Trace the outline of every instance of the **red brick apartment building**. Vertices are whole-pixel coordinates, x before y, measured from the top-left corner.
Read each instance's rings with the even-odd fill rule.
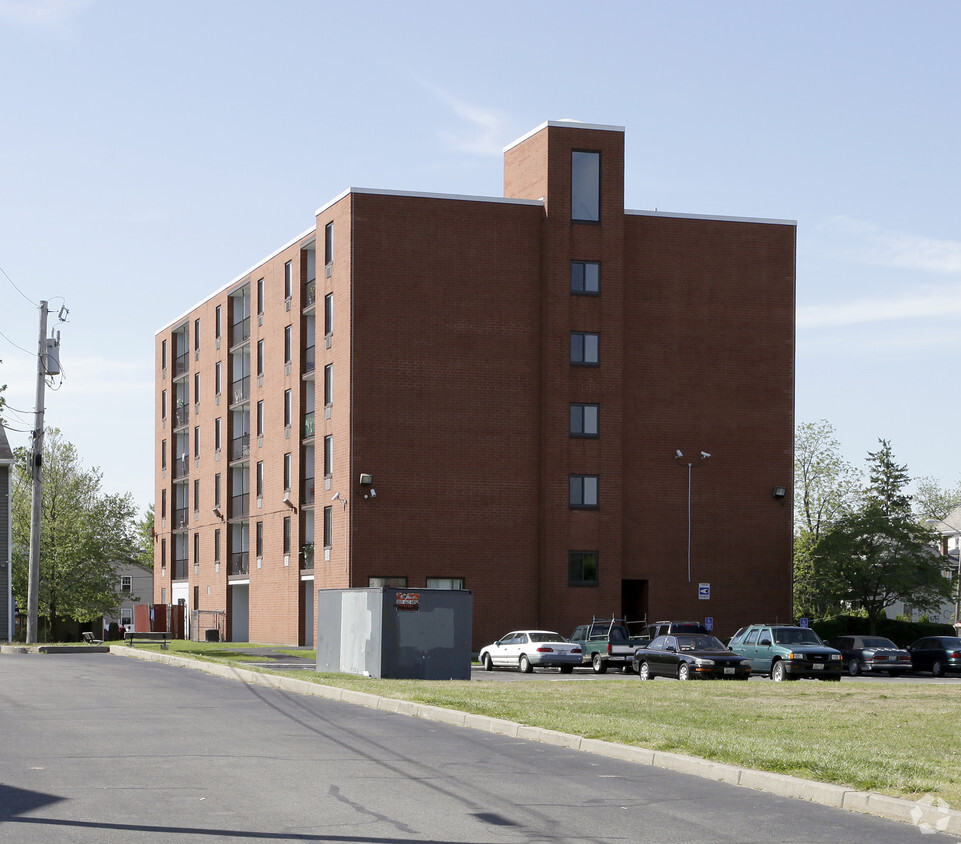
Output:
[[[721,635],[753,620],[791,620],[795,226],[794,222],[624,210],[624,130],[618,127],[549,121],[505,149],[504,198],[349,189],[317,211],[315,225],[157,333],[155,601],[223,615],[228,640],[313,644],[315,589],[379,585],[469,589],[473,592],[475,649],[513,628],[543,627],[567,633],[593,616],[712,618]]]

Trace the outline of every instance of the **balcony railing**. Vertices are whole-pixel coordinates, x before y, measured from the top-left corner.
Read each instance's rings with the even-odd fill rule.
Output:
[[[316,280],[312,280],[307,283],[305,294],[304,308],[309,307],[316,302]]]
[[[231,576],[244,576],[249,574],[249,551],[233,552],[230,556],[230,561],[228,574]]]
[[[305,414],[303,430],[303,434],[304,438],[312,438],[315,434],[315,418],[314,411],[311,411]]]
[[[314,543],[308,543],[303,546],[301,550],[300,568],[303,570],[312,570],[314,567]]]
[[[189,523],[189,512],[187,507],[176,509],[173,512],[173,529],[176,530],[186,527]]]
[[[172,579],[177,580],[182,580],[187,579],[188,564],[188,560],[185,556],[184,558],[175,558],[173,561],[173,568]]]
[[[249,433],[231,440],[230,455],[230,461],[237,461],[249,458],[250,452],[250,442]]]
[[[249,340],[250,334],[250,317],[245,318],[233,323],[231,327],[231,346],[235,346],[245,341]]]
[[[189,477],[189,460],[186,456],[173,460],[173,477],[174,481],[183,479]]]
[[[174,361],[174,379],[186,373],[189,368],[189,353],[185,352],[182,354],[177,355]]]
[[[248,517],[249,513],[249,494],[238,495],[232,496],[230,500],[230,517],[233,519],[244,519]]]
[[[250,377],[246,376],[232,382],[231,387],[231,404],[237,404],[249,400],[250,390]]]
[[[312,345],[305,348],[304,368],[305,372],[310,372],[314,370],[316,365],[316,346]]]
[[[314,477],[307,477],[303,479],[302,486],[303,487],[301,499],[301,505],[310,505],[314,503],[315,497],[315,481]]]
[[[175,409],[174,414],[174,429],[179,428],[188,424],[189,418],[189,406],[186,404],[182,404]]]

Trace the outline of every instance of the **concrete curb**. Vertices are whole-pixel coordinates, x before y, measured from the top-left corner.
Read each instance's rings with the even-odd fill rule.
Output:
[[[854,789],[675,754],[580,737],[494,718],[327,686],[307,681],[179,657],[161,652],[140,650],[124,645],[112,645],[109,650],[114,654],[169,664],[251,684],[329,699],[436,722],[544,743],[697,776],[778,795],[913,824],[921,829],[961,835],[961,811],[951,809],[934,800],[912,801]]]

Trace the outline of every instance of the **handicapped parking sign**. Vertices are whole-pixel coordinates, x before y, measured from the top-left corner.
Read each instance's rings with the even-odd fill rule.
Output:
[[[698,587],[698,598],[701,600],[709,600],[710,596],[711,588],[710,583],[700,583]]]

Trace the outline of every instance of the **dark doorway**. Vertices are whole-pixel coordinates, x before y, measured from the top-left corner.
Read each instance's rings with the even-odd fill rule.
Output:
[[[621,609],[622,617],[629,622],[637,622],[646,621],[648,610],[648,580],[622,580]],[[631,630],[632,634],[636,631]]]

